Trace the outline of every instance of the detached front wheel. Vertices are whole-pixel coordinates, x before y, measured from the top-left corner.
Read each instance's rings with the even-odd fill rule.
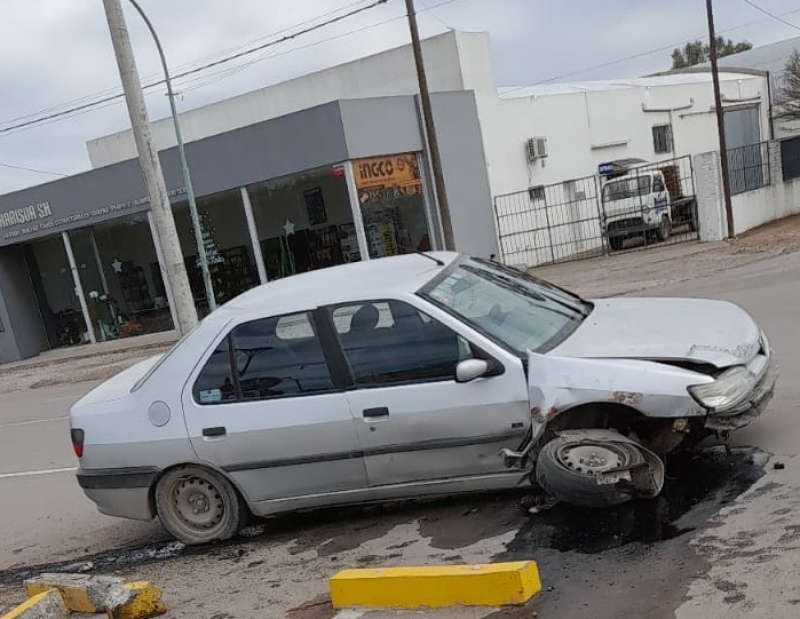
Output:
[[[597,508],[612,507],[629,501],[632,497],[630,493],[622,491],[612,484],[598,484],[597,475],[614,469],[631,467],[644,464],[645,458],[635,444],[624,442],[612,442],[587,438],[577,440],[571,437],[559,436],[546,444],[539,453],[536,469],[536,480],[538,484],[557,499],[563,502],[582,507]]]
[[[198,466],[184,466],[167,472],[159,481],[155,490],[155,500],[158,515],[165,529],[177,539],[189,545],[200,544],[232,538],[246,522],[247,508],[231,483],[223,476],[215,471]]]

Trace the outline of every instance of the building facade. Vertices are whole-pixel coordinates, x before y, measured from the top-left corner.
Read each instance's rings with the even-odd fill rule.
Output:
[[[353,261],[443,247],[417,91],[418,85],[411,47],[405,46],[183,113],[180,118],[217,299],[221,304],[253,286],[296,273]],[[451,32],[422,42],[457,250],[485,257],[498,253],[498,232],[493,197],[587,176],[606,160],[635,157],[657,161],[715,149],[716,130],[710,81],[703,75],[670,76],[585,84],[497,90],[493,74],[488,34]],[[149,205],[130,130],[92,140],[87,145],[92,171],[0,196],[0,363],[28,357],[47,349],[173,329],[173,308],[149,214]],[[170,118],[153,122],[153,137],[160,154],[191,286],[201,316],[207,308]],[[759,141],[764,130],[767,89],[761,76],[723,75],[726,115],[746,111],[740,120],[750,129],[747,139]],[[544,148],[531,156],[531,139]]]

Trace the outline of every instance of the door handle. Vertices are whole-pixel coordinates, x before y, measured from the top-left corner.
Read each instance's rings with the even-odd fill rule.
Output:
[[[225,436],[227,431],[225,427],[213,427],[209,428],[203,428],[202,433],[203,437],[220,437]]]
[[[385,417],[389,417],[389,411],[388,407],[377,407],[373,408],[363,409],[363,417],[366,419],[372,419]]]

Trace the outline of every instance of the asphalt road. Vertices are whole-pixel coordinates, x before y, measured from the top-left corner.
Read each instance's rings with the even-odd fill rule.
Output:
[[[70,442],[67,416],[71,405],[92,387],[92,383],[82,383],[74,386],[13,392],[3,395],[0,407],[0,529],[0,571],[15,567],[41,564],[72,558],[128,543],[138,543],[164,537],[157,525],[125,522],[100,515],[84,497],[74,477],[74,468],[77,464]]]
[[[800,522],[786,521],[789,508],[800,517],[800,482],[800,411],[800,331],[796,327],[800,297],[800,253],[737,262],[713,252],[669,248],[669,261],[655,251],[550,268],[541,275],[593,297],[620,290],[636,294],[709,297],[730,300],[747,309],[767,331],[783,369],[778,391],[766,415],[735,437],[736,444],[758,446],[787,463],[786,471],[768,472],[766,488],[714,523],[713,535],[697,534],[696,556],[689,548],[690,535],[679,532],[700,525],[734,497],[725,478],[724,496],[691,515],[691,526],[679,520],[674,530],[660,531],[654,539],[672,540],[645,546],[624,546],[644,539],[641,532],[613,528],[638,515],[624,511],[590,520],[572,511],[554,511],[537,520],[514,513],[510,500],[466,501],[407,509],[294,519],[276,525],[268,534],[138,567],[129,574],[154,580],[167,589],[173,617],[208,616],[321,618],[333,616],[324,601],[325,579],[337,567],[428,562],[473,562],[533,556],[539,560],[544,582],[555,587],[533,605],[540,616],[599,617],[670,617],[682,602],[692,605],[683,617],[795,617],[800,591],[791,578],[800,563],[787,531],[800,531]],[[11,392],[0,403],[0,572],[76,559],[115,548],[152,545],[163,550],[166,537],[157,524],[124,521],[101,516],[81,493],[70,469],[76,464],[69,442],[66,415],[71,404],[92,386],[86,382],[74,386]],[[778,531],[766,554],[758,554],[759,541],[747,538],[747,555],[729,551],[750,533],[768,537],[773,520]],[[750,589],[730,574],[746,574]],[[689,509],[697,502],[694,496],[683,499]],[[754,480],[738,480],[744,491]],[[598,553],[607,540],[612,551]]]

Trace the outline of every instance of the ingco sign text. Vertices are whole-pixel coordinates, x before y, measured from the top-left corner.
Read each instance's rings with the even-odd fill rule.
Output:
[[[376,189],[394,187],[402,187],[410,185],[420,184],[420,176],[416,155],[412,153],[364,159],[354,161],[356,187],[361,190]]]

